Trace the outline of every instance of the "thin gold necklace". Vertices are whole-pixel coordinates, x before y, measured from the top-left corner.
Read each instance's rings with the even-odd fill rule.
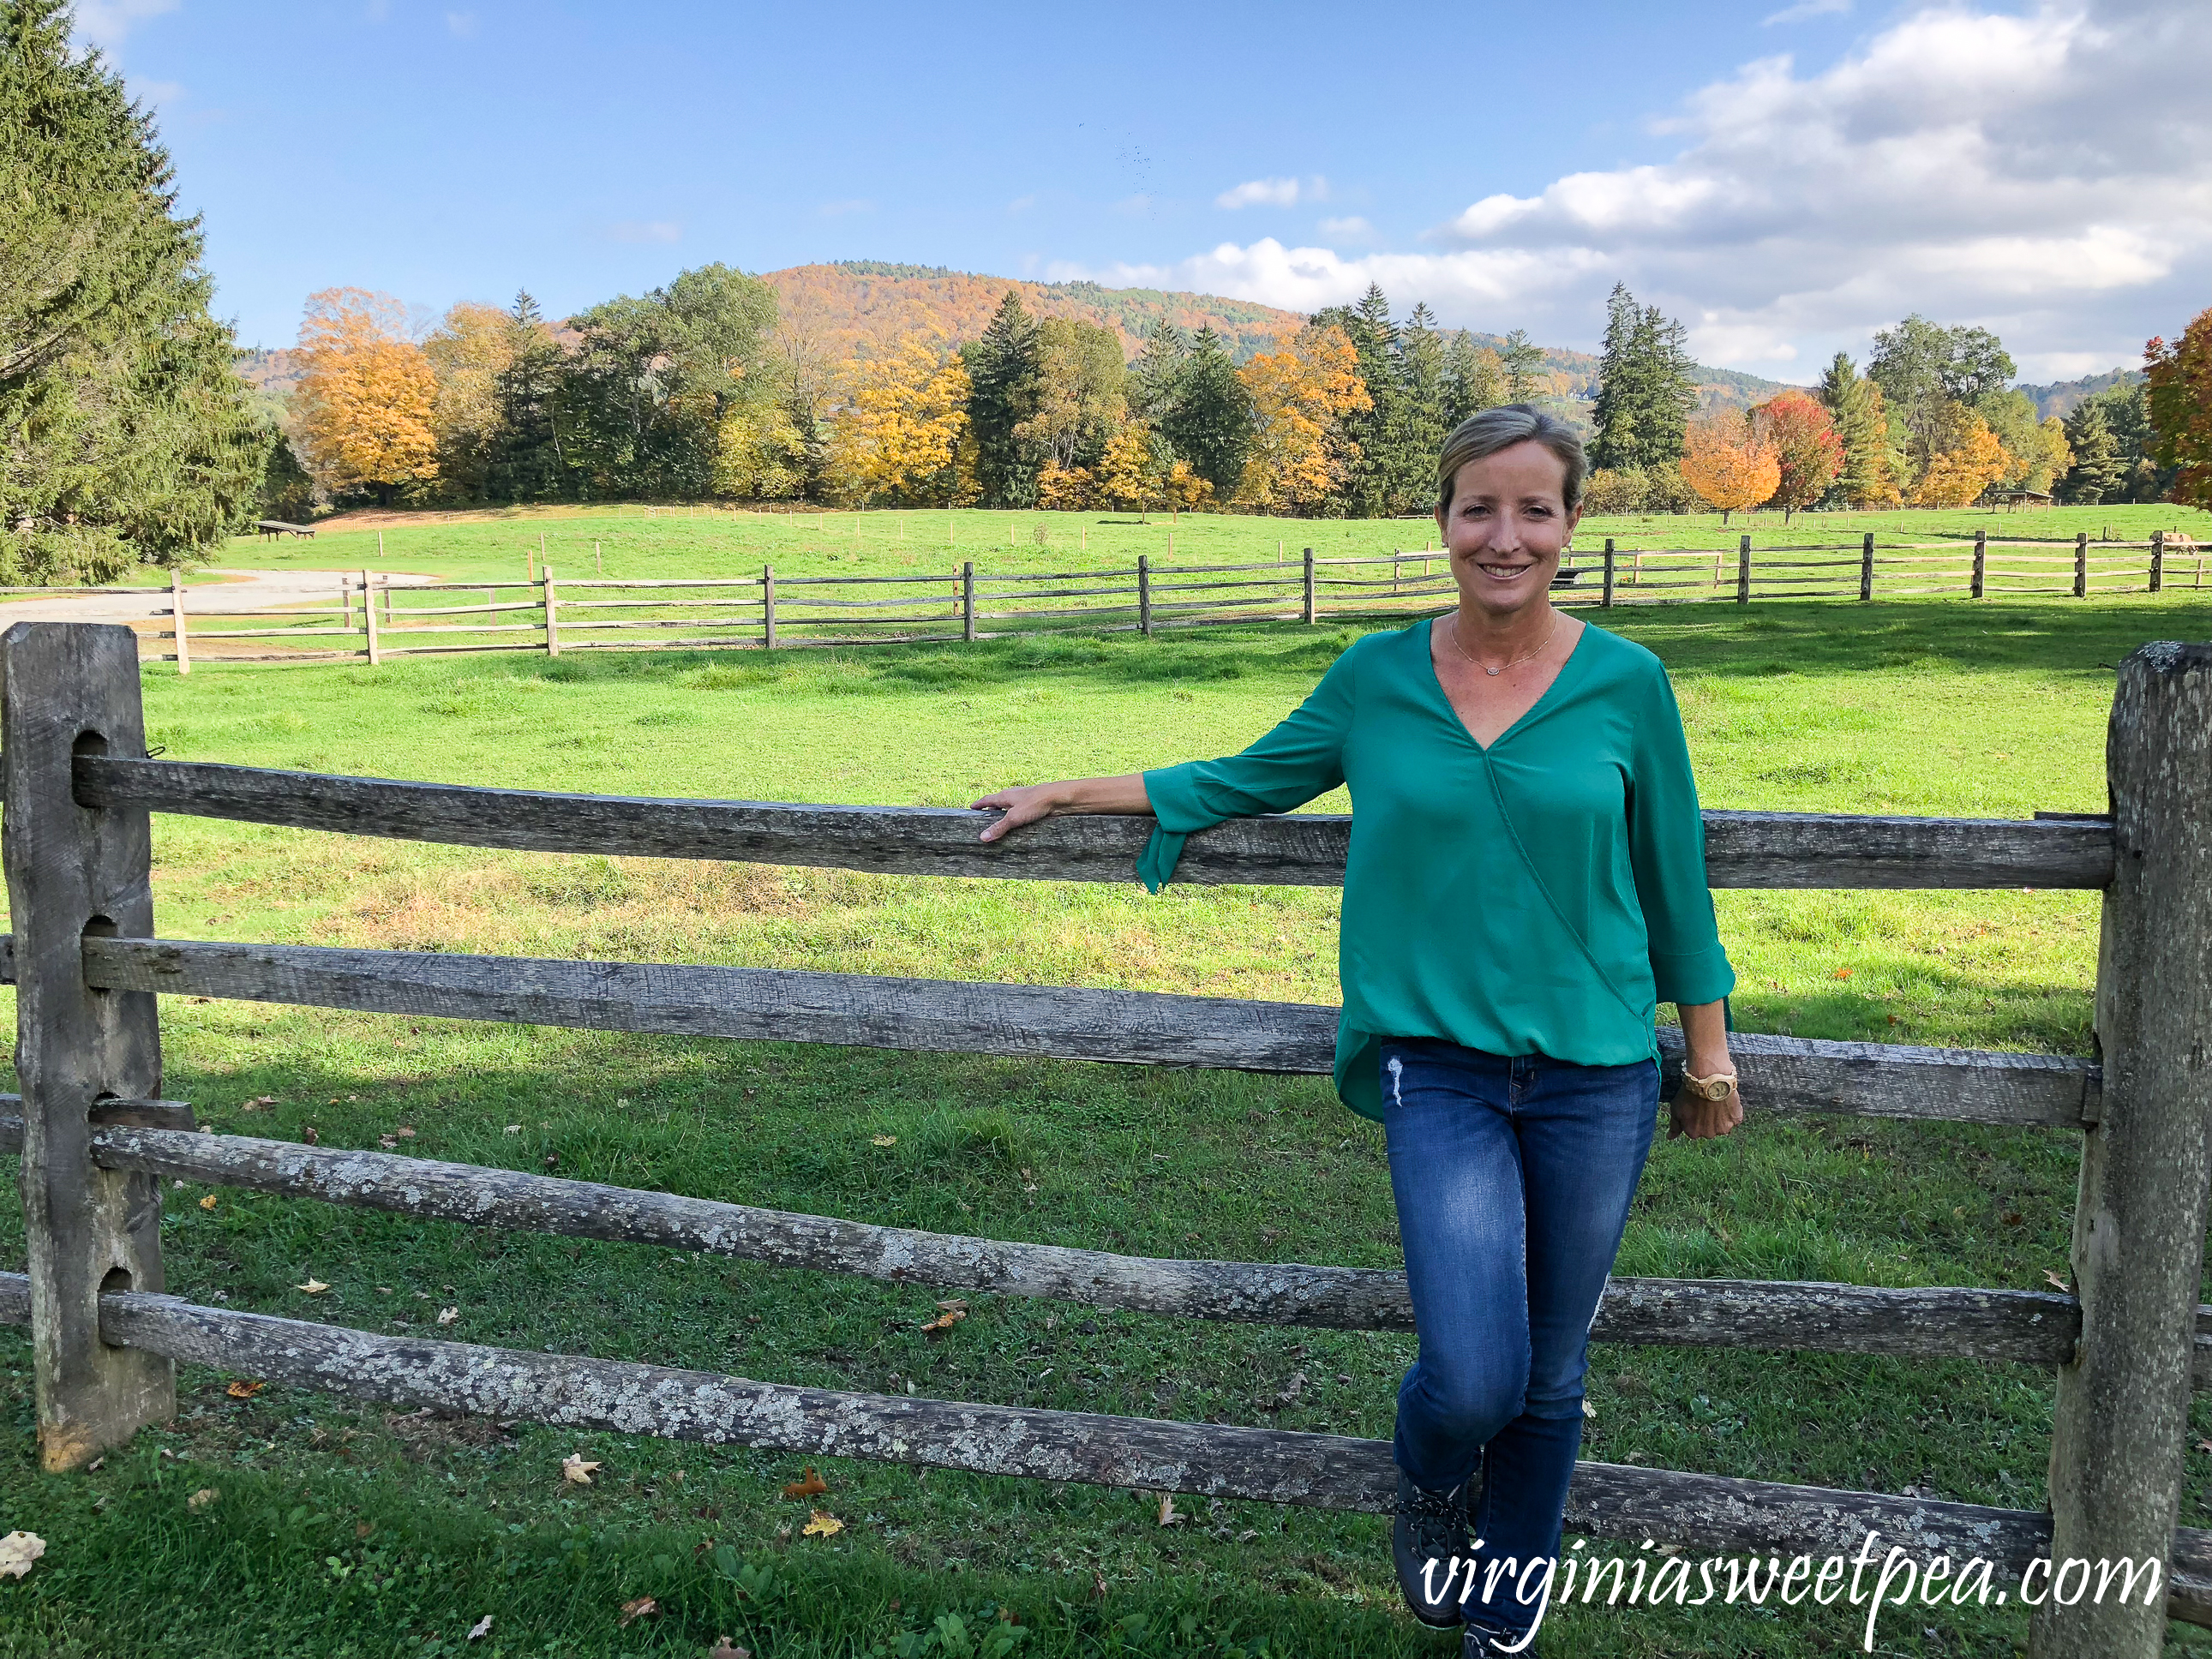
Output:
[[[1560,614],[1554,609],[1553,621],[1544,637],[1534,648],[1496,667],[1488,667],[1472,656],[1457,640],[1456,612],[1452,623],[1447,631],[1447,640],[1455,652],[1471,665],[1481,669],[1488,677],[1497,677],[1506,669],[1539,655],[1547,648],[1556,629]]]

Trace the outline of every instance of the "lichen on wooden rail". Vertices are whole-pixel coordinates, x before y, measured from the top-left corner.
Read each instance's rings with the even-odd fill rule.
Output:
[[[951,809],[828,805],[574,794],[362,778],[153,759],[85,756],[76,762],[75,785],[80,801],[342,833],[522,850],[746,860],[890,873],[1129,882],[1153,823],[1146,817],[1078,815],[1047,818],[993,844],[977,839],[994,815]],[[1713,886],[1785,888],[2102,888],[2112,879],[2111,825],[2090,821],[1980,820],[1714,811],[1705,814],[1709,879]],[[1176,875],[1184,882],[1334,885],[1342,883],[1352,819],[1338,814],[1296,814],[1234,819],[1188,837]]]

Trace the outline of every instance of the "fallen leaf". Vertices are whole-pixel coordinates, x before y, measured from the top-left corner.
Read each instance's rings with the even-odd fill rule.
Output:
[[[2212,1453],[2212,1440],[2201,1439],[2196,1443],[2195,1449],[2203,1452]]]
[[[36,1534],[19,1530],[11,1532],[0,1540],[0,1577],[22,1578],[30,1571],[33,1565],[46,1553],[46,1541]]]
[[[234,1380],[227,1386],[226,1392],[230,1397],[240,1399],[249,1399],[263,1391],[266,1385],[264,1382],[258,1381]]]
[[[708,1659],[751,1659],[750,1650],[733,1644],[728,1637],[722,1636],[708,1656]]]
[[[896,1144],[896,1136],[886,1134],[878,1134],[872,1137],[872,1145],[879,1147],[888,1147]]]
[[[622,1604],[617,1627],[626,1627],[637,1619],[655,1616],[659,1612],[659,1605],[655,1598],[650,1595],[642,1595]]]
[[[304,1127],[302,1133],[302,1141],[311,1146],[319,1145],[319,1132],[315,1126],[308,1125]]]
[[[1102,1601],[1106,1598],[1108,1592],[1106,1582],[1102,1572],[1094,1570],[1094,1580],[1092,1593],[1094,1599]]]
[[[2047,1268],[2043,1274],[2046,1282],[2058,1291],[2070,1293],[2071,1288],[2061,1276]]]
[[[787,1484],[782,1488],[782,1497],[786,1499],[798,1499],[828,1492],[829,1487],[811,1466],[807,1466],[802,1480]]]
[[[563,1460],[561,1468],[563,1482],[580,1485],[592,1485],[592,1474],[602,1467],[601,1462],[586,1460],[580,1453],[573,1453]]]
[[[399,1139],[411,1139],[416,1137],[416,1131],[411,1127],[404,1124],[397,1127],[393,1133]]]
[[[378,1143],[380,1148],[386,1150],[395,1149],[398,1143],[394,1137],[388,1134],[380,1135]]]
[[[199,1207],[204,1210],[212,1211],[218,1207],[218,1194],[210,1194],[199,1200]]]
[[[459,1316],[458,1307],[447,1307],[441,1310],[436,1317],[436,1322],[441,1326],[449,1325],[456,1322]]]
[[[922,1324],[921,1329],[926,1332],[940,1332],[948,1329],[968,1316],[968,1306],[964,1298],[957,1298],[935,1303],[939,1311],[936,1317]]]
[[[817,1509],[811,1511],[809,1521],[802,1529],[802,1535],[831,1536],[842,1530],[846,1523],[825,1511]]]
[[[1597,1413],[1593,1404],[1585,1399],[1583,1404],[1583,1414],[1586,1419],[1595,1420]]]
[[[493,1626],[493,1615],[487,1614],[468,1631],[465,1639],[472,1641],[483,1638],[489,1634]]]
[[[374,1287],[377,1294],[385,1295],[392,1294],[392,1287],[382,1285]]]
[[[509,1134],[514,1134],[521,1133],[523,1127],[520,1123],[506,1125],[503,1132]]]
[[[197,1511],[208,1506],[219,1499],[221,1492],[216,1488],[202,1488],[192,1493],[187,1499],[187,1510]]]
[[[1189,1518],[1176,1509],[1171,1494],[1164,1492],[1159,1495],[1158,1524],[1163,1528],[1179,1524]]]
[[[1846,980],[1852,976],[1853,970],[1848,968],[1837,970],[1834,976],[1840,980]]]
[[[331,1285],[311,1277],[309,1280],[299,1285],[295,1288],[309,1295],[319,1295],[327,1292],[331,1288]]]

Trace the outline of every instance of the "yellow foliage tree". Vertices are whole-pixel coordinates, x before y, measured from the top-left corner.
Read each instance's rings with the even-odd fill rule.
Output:
[[[788,501],[801,494],[806,476],[806,448],[805,438],[787,405],[769,396],[757,396],[733,403],[717,426],[714,484],[718,494],[731,498],[760,501]]]
[[[1781,468],[1775,450],[1744,416],[1718,417],[1693,423],[1686,431],[1686,449],[1680,463],[1681,475],[1700,498],[1723,513],[1724,525],[1731,511],[1755,507],[1772,497],[1781,484]]]
[[[848,499],[942,503],[968,424],[965,408],[970,392],[969,376],[958,357],[940,362],[918,337],[908,337],[890,356],[852,368],[855,388],[850,404],[832,420],[830,474],[834,486]],[[967,499],[972,482],[963,469],[951,491],[956,500]]]
[[[1341,327],[1304,328],[1283,351],[1257,355],[1237,372],[1255,405],[1254,434],[1237,498],[1243,505],[1303,513],[1315,511],[1338,489],[1358,448],[1340,434],[1343,416],[1372,408],[1371,398],[1359,374],[1357,350]]]
[[[409,339],[404,307],[392,296],[348,288],[323,290],[309,297],[298,341],[306,369],[298,392],[299,426],[306,463],[330,493],[369,489],[387,506],[400,489],[420,490],[438,477],[435,413],[437,379],[428,356]]]
[[[498,381],[513,363],[514,338],[507,313],[496,307],[464,301],[454,305],[422,348],[436,379],[431,421],[438,447],[438,471],[447,493],[471,496],[479,490],[501,417]]]
[[[1913,506],[1949,508],[1964,506],[1978,497],[1988,485],[2016,470],[2016,465],[1989,424],[1971,411],[1964,411],[1954,423],[1947,446],[1933,453],[1911,500]]]

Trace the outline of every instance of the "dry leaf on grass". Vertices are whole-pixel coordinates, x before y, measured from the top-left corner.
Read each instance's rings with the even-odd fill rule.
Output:
[[[504,1133],[510,1134],[517,1134],[521,1133],[524,1126],[519,1123],[504,1126]]]
[[[964,1299],[957,1298],[935,1303],[939,1311],[936,1317],[922,1324],[920,1328],[926,1333],[934,1333],[950,1329],[955,1324],[967,1316],[969,1308]]]
[[[1158,1524],[1163,1528],[1180,1524],[1189,1518],[1176,1509],[1171,1494],[1164,1492],[1159,1495]]]
[[[817,1509],[811,1512],[810,1518],[802,1529],[802,1536],[831,1536],[844,1529],[845,1524],[842,1521],[825,1511]]]
[[[394,1150],[398,1143],[394,1137],[389,1134],[379,1135],[378,1143],[380,1148],[386,1150]]]
[[[33,1534],[19,1530],[0,1537],[0,1577],[21,1578],[30,1571],[32,1566],[46,1551],[45,1540]]]
[[[441,1326],[447,1326],[456,1322],[459,1316],[459,1307],[447,1307],[441,1310],[436,1317],[436,1322]]]
[[[879,1147],[888,1147],[896,1144],[896,1136],[886,1134],[878,1134],[872,1137],[872,1145]]]
[[[309,1280],[299,1285],[295,1288],[309,1295],[319,1295],[327,1292],[331,1288],[330,1285],[311,1277]]]
[[[412,1139],[416,1137],[416,1132],[412,1127],[403,1124],[396,1127],[393,1133],[398,1139]]]
[[[807,1466],[802,1480],[783,1486],[781,1496],[786,1499],[798,1499],[824,1493],[829,1491],[828,1486],[811,1466]]]
[[[266,1385],[264,1381],[233,1380],[227,1387],[226,1392],[228,1396],[238,1399],[249,1399],[263,1391]]]
[[[659,1612],[659,1605],[655,1598],[650,1595],[641,1595],[625,1602],[621,1607],[617,1627],[626,1627],[638,1619],[654,1616]]]
[[[493,1626],[493,1615],[487,1614],[467,1632],[466,1640],[474,1641],[483,1638],[489,1634]]]
[[[2046,1282],[2059,1291],[2071,1293],[2071,1288],[2060,1275],[2046,1268],[2044,1274]]]
[[[706,1659],[752,1659],[750,1650],[733,1644],[728,1636],[721,1636]]]
[[[217,1194],[210,1194],[199,1200],[199,1206],[204,1210],[212,1211],[217,1207],[219,1200]]]
[[[592,1484],[592,1474],[602,1467],[601,1462],[586,1460],[580,1453],[572,1453],[562,1462],[561,1469],[563,1482],[587,1486]]]
[[[219,1490],[211,1487],[198,1489],[187,1498],[187,1510],[197,1511],[207,1507],[218,1500],[221,1495]]]

